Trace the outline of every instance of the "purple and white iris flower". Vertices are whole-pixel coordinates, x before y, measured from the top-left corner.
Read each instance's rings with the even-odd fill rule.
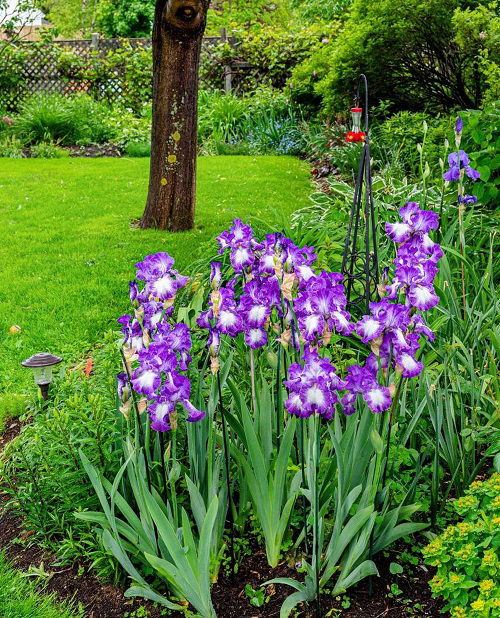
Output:
[[[284,383],[289,390],[289,396],[285,405],[290,414],[303,418],[309,417],[314,414],[319,414],[327,420],[332,418],[335,410],[335,405],[339,400],[338,391],[345,388],[345,384],[336,373],[336,369],[327,358],[321,358],[317,350],[306,347],[304,355],[304,366],[296,362],[289,367],[288,378]]]
[[[394,299],[400,294],[406,295],[406,304],[419,310],[427,310],[438,304],[439,299],[434,290],[433,282],[438,270],[436,265],[443,253],[439,245],[431,240],[429,232],[438,228],[438,215],[432,211],[421,210],[415,202],[410,202],[398,211],[404,221],[400,223],[386,223],[386,230],[387,236],[398,244],[396,257],[394,261],[395,269],[392,283],[385,286],[387,298]]]
[[[380,385],[377,380],[377,372],[372,363],[367,363],[364,367],[357,365],[349,367],[345,381],[347,392],[342,399],[343,410],[346,415],[352,415],[355,411],[355,402],[360,393],[371,410],[376,413],[380,413],[388,409],[392,403],[391,393],[388,387]]]
[[[321,337],[324,342],[328,342],[334,329],[346,336],[351,334],[354,329],[354,325],[350,323],[350,315],[346,310],[347,300],[342,282],[344,277],[339,273],[333,273],[324,271],[318,275],[314,275],[307,280],[307,284],[302,286],[295,302],[295,309],[301,334],[306,341],[318,341]]]
[[[174,268],[174,259],[164,252],[148,256],[136,265],[137,270],[136,274],[137,280],[145,282],[142,291],[136,281],[130,282],[129,289],[131,302],[134,308],[134,316],[124,315],[118,319],[124,335],[124,345],[133,350],[133,355],[129,354],[130,362],[138,361],[132,370],[131,385],[135,392],[143,396],[146,403],[151,422],[151,429],[158,431],[169,431],[172,427],[172,419],[177,419],[176,406],[180,405],[186,410],[188,421],[195,422],[204,417],[205,413],[195,408],[190,401],[190,379],[182,373],[188,371],[191,358],[189,352],[192,346],[190,329],[183,323],[171,325],[168,321],[174,311],[173,307],[177,291],[187,284],[188,277],[179,274]],[[126,374],[120,374],[118,381],[118,390],[121,401],[131,395],[125,384],[127,380]]]

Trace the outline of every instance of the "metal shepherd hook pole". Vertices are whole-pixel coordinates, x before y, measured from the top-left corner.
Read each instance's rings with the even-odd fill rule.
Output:
[[[376,229],[375,212],[372,188],[368,103],[368,86],[366,76],[362,73],[358,79],[355,100],[355,107],[352,108],[353,126],[346,138],[348,142],[363,142],[363,146],[356,181],[353,201],[351,207],[341,269],[346,281],[346,293],[349,311],[360,314],[368,312],[368,305],[373,296],[377,294],[378,274],[378,263]],[[360,89],[361,84],[364,88],[364,110],[360,106]],[[360,122],[364,111],[364,131],[361,131]],[[362,236],[364,231],[364,240]]]

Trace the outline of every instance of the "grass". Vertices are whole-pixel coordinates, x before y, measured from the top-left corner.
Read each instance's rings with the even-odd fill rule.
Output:
[[[100,339],[105,330],[115,325],[116,318],[128,309],[128,282],[133,276],[135,263],[151,252],[166,251],[173,255],[181,272],[189,272],[190,263],[200,255],[202,243],[215,237],[236,217],[266,219],[271,222],[309,203],[310,183],[307,164],[290,157],[203,157],[199,159],[198,199],[195,229],[184,234],[135,229],[129,224],[142,214],[146,195],[149,159],[88,159],[28,160],[0,159],[0,329],[4,343],[0,356],[0,392],[23,392],[30,385],[31,375],[20,366],[20,361],[36,352],[47,351],[63,355],[66,360],[75,360]],[[12,325],[19,325],[23,331],[15,335],[8,332]]]
[[[79,618],[83,616],[82,612],[74,612],[62,605],[55,602],[52,596],[38,594],[35,587],[35,583],[14,570],[8,565],[3,554],[0,554],[0,617],[6,618]]]
[[[0,393],[0,434],[5,431],[9,422],[13,419],[20,416],[24,410],[26,402],[26,397],[21,395],[6,393]]]

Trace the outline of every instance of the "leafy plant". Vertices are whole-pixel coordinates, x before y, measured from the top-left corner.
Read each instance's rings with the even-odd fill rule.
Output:
[[[130,142],[127,146],[125,152],[127,156],[132,157],[149,157],[151,153],[151,146],[150,142]]]
[[[423,550],[426,563],[437,568],[437,573],[431,581],[430,585],[434,596],[443,597],[447,602],[444,609],[450,611],[452,618],[462,618],[466,616],[495,616],[500,605],[499,599],[498,576],[500,569],[500,538],[499,534],[500,512],[500,474],[495,473],[486,481],[474,481],[463,497],[453,502],[453,508],[462,521],[446,528],[444,532],[436,537]]]
[[[266,601],[265,591],[261,589],[255,590],[249,583],[245,587],[245,593],[249,600],[251,606],[259,608],[263,606]]]
[[[257,518],[264,536],[268,561],[271,567],[277,566],[283,541],[300,485],[300,472],[296,471],[290,482],[287,473],[288,462],[295,434],[295,423],[292,419],[287,425],[278,452],[273,456],[271,438],[272,426],[272,419],[275,413],[270,394],[267,388],[263,385],[257,390],[255,416],[253,420],[245,401],[238,392],[237,386],[232,384],[236,415],[231,421],[248,454],[243,454],[239,448],[233,449],[233,454],[241,467],[245,481],[248,486]]]
[[[62,157],[67,156],[67,152],[61,148],[56,145],[51,143],[42,142],[33,146],[32,146],[30,151],[32,157],[36,158],[53,159]]]
[[[21,158],[25,157],[23,149],[23,142],[11,134],[0,141],[0,157],[15,158]]]
[[[57,142],[63,145],[102,143],[110,138],[111,134],[105,124],[105,107],[93,101],[90,97],[66,98],[59,95],[36,95],[23,102],[13,127],[14,134],[28,144],[37,144],[41,142]]]
[[[148,490],[143,473],[145,464],[142,456],[137,454],[129,445],[129,455],[114,481],[113,485],[102,480],[85,455],[81,453],[82,462],[100,501],[104,513],[76,513],[77,517],[103,525],[102,539],[107,548],[127,571],[134,583],[124,595],[131,597],[140,596],[162,603],[171,609],[182,609],[181,605],[173,603],[150,587],[133,565],[127,554],[127,548],[138,550],[158,575],[164,579],[179,598],[188,600],[204,618],[214,618],[215,614],[210,597],[210,552],[213,532],[218,510],[218,500],[215,496],[206,513],[198,542],[194,539],[191,523],[185,510],[182,510],[181,539],[178,535],[159,495]],[[139,515],[139,517],[117,490],[126,469]],[[115,506],[121,512],[123,519],[115,516]]]

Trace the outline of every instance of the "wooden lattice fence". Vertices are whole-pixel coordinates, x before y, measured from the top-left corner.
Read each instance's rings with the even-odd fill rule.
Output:
[[[40,93],[55,93],[65,95],[85,92],[97,99],[117,103],[127,98],[127,94],[134,85],[129,83],[124,64],[106,62],[109,52],[137,48],[148,50],[152,47],[150,38],[119,39],[102,39],[95,36],[90,40],[76,40],[56,41],[45,44],[29,42],[18,44],[18,55],[3,62],[12,64],[8,77],[9,66],[0,67],[0,75],[4,73],[0,91],[0,107],[10,111],[15,111],[21,101],[31,94]],[[224,42],[235,45],[235,39],[223,37],[204,37],[202,48],[202,64],[210,66],[210,71],[202,71],[201,85],[213,88],[242,90],[246,77],[255,78],[259,70],[247,63],[238,61],[229,66],[221,64],[217,58],[217,48]],[[145,64],[139,77],[143,82],[143,92],[148,90],[152,74],[149,55],[145,55],[142,60]],[[65,57],[72,60],[66,64]],[[213,66],[209,65],[213,57]]]

